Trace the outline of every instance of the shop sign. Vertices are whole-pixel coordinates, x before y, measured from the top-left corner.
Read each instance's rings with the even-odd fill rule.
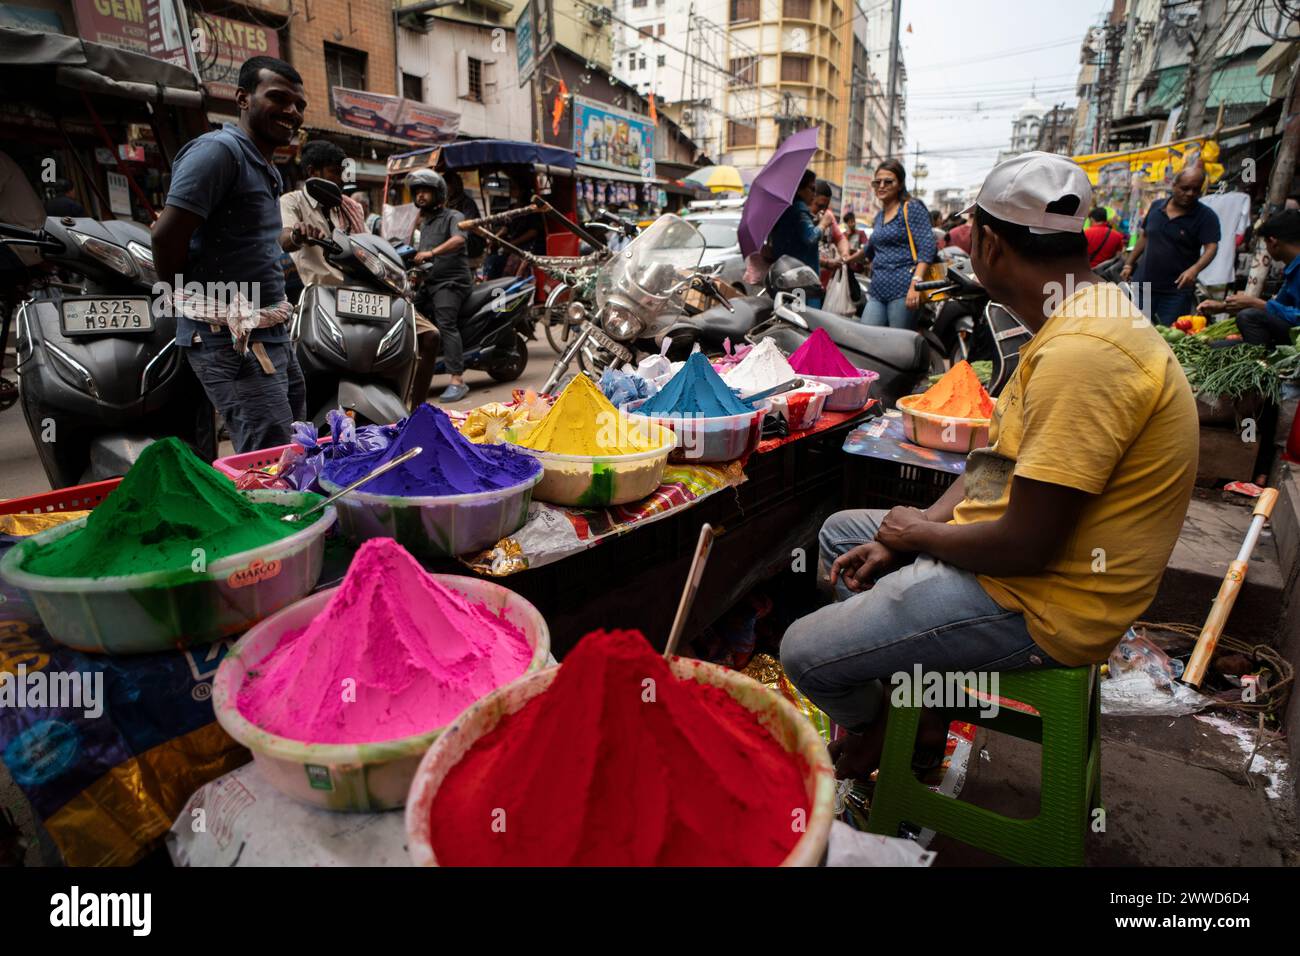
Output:
[[[176,0],[72,0],[79,35],[83,39],[150,56],[192,71],[188,27]]]
[[[574,95],[573,106],[574,151],[581,163],[609,168],[651,179],[655,177],[654,152],[655,124],[648,117],[615,108],[599,102]]]
[[[236,93],[239,69],[244,61],[255,56],[281,57],[278,33],[273,28],[192,9],[190,14],[194,28],[194,47],[200,73],[210,95],[217,98],[233,100]]]

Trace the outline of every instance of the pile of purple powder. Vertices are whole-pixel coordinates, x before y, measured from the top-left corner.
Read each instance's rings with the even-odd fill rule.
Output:
[[[506,445],[477,445],[463,437],[443,411],[424,402],[405,420],[396,439],[385,449],[328,461],[321,476],[333,485],[343,487],[362,477],[368,472],[418,446],[423,449],[421,454],[392,470],[365,483],[358,490],[364,493],[395,496],[441,496],[483,492],[508,488],[522,483],[541,472],[541,462]]]

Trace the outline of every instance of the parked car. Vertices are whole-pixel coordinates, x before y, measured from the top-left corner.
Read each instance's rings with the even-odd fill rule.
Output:
[[[723,210],[687,213],[683,218],[695,226],[705,239],[705,250],[700,263],[701,268],[709,268],[720,262],[723,267],[718,278],[733,284],[741,284],[745,271],[745,261],[740,251],[738,234],[741,212],[739,208]]]

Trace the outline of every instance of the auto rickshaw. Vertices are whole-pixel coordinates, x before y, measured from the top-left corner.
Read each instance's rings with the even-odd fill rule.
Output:
[[[579,236],[556,220],[561,217],[573,223],[577,216],[576,161],[572,150],[521,141],[484,139],[458,142],[392,155],[388,160],[385,186],[384,233],[387,238],[409,241],[416,220],[415,209],[405,183],[406,175],[419,168],[431,168],[441,173],[456,171],[484,216],[490,216],[511,207],[509,186],[512,182],[525,203],[535,195],[547,201],[555,214],[542,216],[546,228],[545,254],[549,256],[577,256],[579,247]],[[535,270],[537,305],[543,303],[556,280],[540,270]]]

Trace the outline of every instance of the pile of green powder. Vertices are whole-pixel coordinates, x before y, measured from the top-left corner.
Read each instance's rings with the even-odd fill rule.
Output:
[[[310,524],[318,515],[297,524],[280,520],[292,507],[250,503],[229,481],[196,456],[179,438],[168,438],[149,445],[120,484],[89,516],[84,527],[38,550],[25,562],[24,571],[55,577],[109,577],[167,570],[196,576],[196,559],[201,557],[203,566],[291,535]]]

